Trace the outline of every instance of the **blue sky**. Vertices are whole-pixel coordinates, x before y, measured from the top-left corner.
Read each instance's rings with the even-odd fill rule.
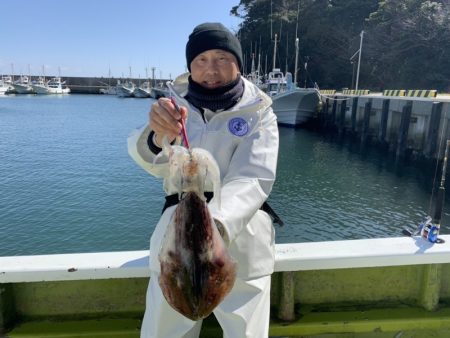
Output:
[[[133,77],[146,77],[146,66],[150,77],[152,67],[156,68],[155,77],[173,78],[186,70],[185,47],[188,36],[196,25],[203,22],[221,22],[230,29],[236,31],[241,20],[228,14],[232,7],[239,4],[239,0],[71,0],[8,0],[1,3],[0,38],[0,74],[10,74],[13,68],[15,74],[27,74],[29,64],[32,75],[41,75],[45,64],[45,75],[57,75],[60,68],[61,76],[108,76],[109,67],[113,77],[128,77],[130,66]]]

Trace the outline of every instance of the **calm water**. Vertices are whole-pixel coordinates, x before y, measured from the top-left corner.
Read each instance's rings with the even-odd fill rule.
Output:
[[[148,248],[148,239],[159,217],[163,202],[162,183],[139,168],[128,156],[126,140],[130,131],[146,122],[151,99],[124,99],[106,96],[69,95],[65,96],[12,96],[0,97],[0,255],[13,255],[126,250],[139,250]],[[276,227],[278,243],[399,236],[402,226],[415,227],[427,214],[430,200],[432,176],[412,166],[395,166],[386,156],[375,151],[361,150],[354,145],[337,143],[313,132],[280,128],[281,145],[277,181],[269,201],[285,222],[285,227]]]

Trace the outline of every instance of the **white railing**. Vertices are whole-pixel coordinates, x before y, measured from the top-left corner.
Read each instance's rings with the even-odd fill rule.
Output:
[[[432,244],[419,237],[378,238],[372,239],[284,244],[276,244],[276,256],[275,271],[291,271],[390,266],[446,263],[450,263],[450,235],[444,235],[445,244]],[[148,265],[149,257],[149,250],[135,251],[42,255],[0,257],[0,283],[100,279],[149,277]]]

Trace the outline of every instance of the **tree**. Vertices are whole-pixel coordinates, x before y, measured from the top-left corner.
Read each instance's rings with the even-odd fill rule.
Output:
[[[231,14],[241,17],[243,21],[238,32],[246,58],[245,69],[250,70],[251,53],[261,54],[263,65],[268,58],[266,73],[272,69],[274,36],[276,32],[279,45],[276,56],[278,68],[294,72],[295,48],[295,37],[298,36],[300,43],[300,64],[304,64],[308,55],[308,74],[300,70],[300,84],[307,77],[309,87],[315,81],[323,88],[335,88],[350,87],[352,80],[352,65],[349,59],[359,48],[361,29],[365,31],[361,66],[360,87],[374,90],[386,88],[426,88],[447,89],[449,85],[450,59],[450,17],[449,0],[431,1],[413,0],[255,0],[241,0],[239,4],[231,9]]]

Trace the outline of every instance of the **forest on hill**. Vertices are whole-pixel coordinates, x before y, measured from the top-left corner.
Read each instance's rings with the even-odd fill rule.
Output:
[[[362,41],[359,83],[359,89],[369,89],[373,91],[388,89],[436,89],[441,92],[450,92],[450,0],[426,1],[420,0],[240,0],[239,4],[233,7],[229,13],[243,20],[236,33],[241,41],[244,55],[244,72],[249,73],[253,56],[256,68],[259,60],[262,73],[268,73],[273,67],[274,44],[275,34],[277,35],[276,68],[294,73],[296,52],[294,39],[299,38],[298,77],[298,85],[311,87],[316,82],[320,88],[329,89],[354,88],[358,62],[358,52]]]

